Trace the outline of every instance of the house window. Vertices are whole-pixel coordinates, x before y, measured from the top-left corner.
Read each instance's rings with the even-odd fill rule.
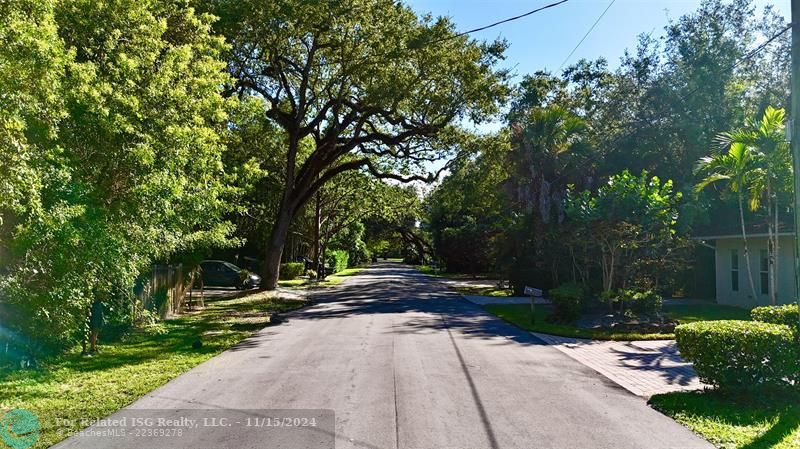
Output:
[[[731,266],[731,287],[732,291],[737,292],[739,291],[739,266],[738,249],[731,249],[731,261],[730,259]]]
[[[760,253],[760,288],[761,294],[768,295],[769,293],[769,265],[768,254],[767,250],[761,250]]]

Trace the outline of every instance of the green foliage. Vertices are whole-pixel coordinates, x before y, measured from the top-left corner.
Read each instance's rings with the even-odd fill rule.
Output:
[[[19,49],[32,45],[33,29],[40,39],[56,39],[69,51],[60,57],[55,43],[39,44],[33,61],[46,86],[43,103],[57,94],[60,107],[45,111],[59,120],[43,132],[43,122],[32,119],[17,123],[20,134],[35,137],[36,156],[27,160],[36,164],[33,191],[25,190],[25,205],[11,205],[13,228],[4,230],[8,240],[7,272],[0,278],[3,300],[12,304],[21,319],[10,325],[24,335],[29,351],[58,350],[81,337],[88,306],[96,298],[108,303],[113,295],[132,287],[138,274],[154,260],[163,260],[178,252],[226,244],[230,228],[220,217],[229,210],[228,193],[221,167],[222,142],[219,135],[226,130],[226,103],[220,92],[227,79],[220,56],[225,42],[211,35],[211,16],[197,15],[193,9],[170,1],[120,2],[65,0],[30,9],[42,15],[12,14],[12,25],[23,27],[6,38],[21,39]],[[0,75],[0,91],[7,92],[15,86]]]
[[[586,295],[585,288],[581,285],[574,283],[566,283],[548,291],[547,295],[555,307],[555,314],[557,319],[563,321],[568,322],[577,319],[580,315]]]
[[[337,273],[347,269],[348,265],[349,255],[347,251],[343,250],[333,250],[328,252],[326,255],[327,264],[331,269],[333,273]]]
[[[509,283],[515,295],[522,295],[525,286],[531,286],[537,288],[547,289],[553,285],[552,274],[545,269],[535,267],[526,260],[522,262],[517,261],[508,269]]]
[[[293,280],[303,274],[305,268],[305,264],[301,262],[290,262],[281,264],[280,271],[280,280]]]
[[[646,287],[654,285],[662,272],[680,261],[675,259],[679,254],[676,249],[682,243],[675,237],[678,214],[677,205],[682,196],[680,192],[673,192],[672,181],[662,181],[656,176],[650,177],[645,170],[637,177],[625,170],[611,178],[595,192],[588,191],[572,194],[567,198],[567,215],[580,226],[582,235],[589,240],[583,242],[588,252],[596,251],[602,272],[604,290],[609,290],[621,283]]]
[[[744,200],[749,196],[748,209],[754,212],[762,208],[762,203],[766,202],[766,219],[768,230],[769,272],[774,273],[778,271],[777,266],[778,231],[780,224],[780,209],[790,202],[792,190],[791,160],[788,142],[784,133],[785,111],[768,105],[760,121],[748,121],[744,127],[720,134],[718,140],[728,151],[701,158],[697,163],[696,172],[703,177],[695,186],[695,191],[699,192],[713,184],[724,182],[728,191],[736,197],[739,211],[739,220],[745,248],[745,260],[751,292],[754,298],[756,294],[747,242],[746,223]],[[777,276],[770,276],[770,295],[773,305],[776,300]]]
[[[327,182],[343,173],[364,169],[377,177],[403,181],[432,180],[429,163],[452,154],[456,147],[452,143],[462,117],[479,121],[496,112],[507,91],[504,82],[508,73],[495,67],[505,48],[505,42],[482,43],[458,33],[449,18],[418,15],[407,5],[390,0],[347,0],[339,2],[310,2],[303,0],[224,0],[200,3],[218,16],[217,29],[231,44],[228,70],[239,78],[234,87],[240,97],[262,100],[265,120],[280,129],[286,148],[278,205],[271,228],[265,263],[265,287],[272,288],[277,280],[278,264],[292,221]]]
[[[784,388],[762,388],[751,391],[707,389],[702,391],[675,392],[653,396],[648,403],[657,410],[682,424],[709,441],[716,447],[729,449],[796,449],[800,440],[800,392],[788,390]]]
[[[531,306],[526,304],[497,304],[484,306],[486,310],[509,322],[523,329],[554,335],[577,338],[600,340],[633,341],[642,340],[660,340],[674,338],[672,333],[647,333],[614,331],[602,328],[592,328],[578,327],[569,323],[562,322],[552,309],[537,306],[535,310],[535,320],[531,320]]]
[[[465,158],[456,160],[450,174],[426,199],[425,206],[428,218],[427,228],[431,233],[434,249],[448,270],[453,272],[480,273],[495,270],[503,232],[510,222],[506,209],[510,206],[508,195],[498,187],[507,174],[504,160],[508,151],[508,138],[502,133],[498,135],[472,139],[464,142],[464,147],[472,152],[480,153],[475,159]]]
[[[750,388],[762,385],[785,385],[797,378],[800,371],[800,347],[797,343],[797,337],[789,326],[752,321],[721,321],[707,322],[701,321],[678,326],[675,330],[676,340],[682,356],[693,363],[696,371],[703,382],[723,388]]]
[[[79,421],[88,416],[107,416],[199,364],[209,359],[271,323],[271,315],[296,309],[305,305],[304,301],[277,298],[270,294],[255,293],[244,297],[209,302],[204,310],[140,329],[113,343],[101,342],[99,356],[83,358],[78,351],[71,351],[53,358],[36,370],[5,370],[0,368],[0,403],[5,408],[24,408],[37,414],[43,423],[55,423],[56,418],[74,422],[73,426],[44,425],[36,448],[50,447],[73,432],[85,428]],[[192,346],[198,341],[202,342],[200,349]]]
[[[735,219],[735,205],[707,191],[694,198],[684,197],[696,182],[692,169],[698,159],[717,143],[717,135],[767,111],[770,126],[780,121],[777,112],[788,98],[789,36],[786,32],[752,55],[753,44],[774,36],[786,26],[785,20],[774,8],[757,13],[751,0],[705,0],[691,13],[676,18],[665,27],[662,40],[644,34],[635,48],[628,49],[617,65],[604,59],[581,60],[557,73],[538,72],[522,77],[510,103],[505,130],[511,146],[495,185],[487,187],[488,196],[496,192],[508,195],[508,202],[497,210],[490,203],[485,216],[449,204],[442,209],[453,214],[431,228],[438,253],[462,251],[470,255],[449,257],[458,260],[478,260],[481,264],[511,269],[511,276],[544,286],[574,279],[595,289],[610,290],[624,286],[665,291],[678,288],[686,292],[689,245],[684,235],[705,225]],[[566,212],[564,198],[568,189],[573,200],[585,192],[591,193],[625,169],[635,175],[645,170],[652,176],[675,182],[667,201],[654,200],[650,203],[670,217],[647,215],[644,223],[634,214],[641,210],[649,212],[642,203],[625,197],[611,204],[610,214],[590,219],[591,226]],[[460,185],[469,189],[477,175],[465,176],[453,169],[452,196],[458,198]],[[472,241],[474,245],[452,244],[442,236],[445,228],[457,242]],[[675,233],[663,239],[661,235],[666,228]],[[488,144],[476,155],[493,150]],[[769,193],[758,194],[764,203]],[[537,266],[539,272],[521,267]],[[771,131],[763,135],[781,136]]]
[[[601,296],[601,300],[608,303],[618,303],[623,311],[629,310],[635,314],[639,314],[656,315],[661,313],[663,305],[663,300],[662,296],[653,290],[631,289],[622,289],[615,291],[610,291],[602,292]]]
[[[2,97],[0,104],[0,189],[0,264],[4,262],[4,252],[12,225],[3,217],[11,213],[34,213],[41,205],[40,188],[46,174],[41,172],[40,165],[47,157],[56,152],[46,147],[46,141],[52,137],[56,123],[64,114],[62,98],[60,97],[61,75],[69,55],[58,35],[54,14],[56,3],[52,1],[32,0],[11,0],[0,3],[0,90]]]
[[[800,326],[800,312],[797,304],[788,304],[790,305],[757,307],[751,310],[751,317],[753,320],[763,322],[775,324],[782,324],[792,327],[796,327]]]

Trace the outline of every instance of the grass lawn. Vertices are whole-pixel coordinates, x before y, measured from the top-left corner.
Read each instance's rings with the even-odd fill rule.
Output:
[[[281,280],[277,283],[280,287],[284,287],[300,289],[304,289],[323,288],[336,286],[342,283],[346,279],[351,276],[355,276],[365,269],[361,267],[357,267],[353,268],[348,268],[344,270],[328,276],[323,281],[319,282],[311,281],[306,278],[302,278],[291,280]]]
[[[750,320],[750,310],[732,306],[727,306],[710,303],[705,305],[669,305],[664,307],[664,312],[668,317],[677,321],[682,324],[697,321],[720,320]]]
[[[266,293],[256,293],[240,298],[207,302],[205,310],[162,322],[131,334],[117,342],[99,345],[100,354],[93,357],[83,357],[76,351],[46,362],[37,370],[0,370],[0,409],[24,408],[37,414],[42,425],[41,437],[34,447],[45,448],[62,439],[55,426],[55,418],[74,419],[103,417],[123,407],[175,377],[237,343],[257,330],[269,324],[271,313],[287,311],[303,306],[305,301],[277,299]],[[204,343],[200,349],[193,349],[191,345],[199,339]]]
[[[420,272],[427,275],[434,277],[439,277],[441,278],[446,277],[446,273],[443,273],[440,268],[435,268],[429,265],[415,265],[414,268]]]
[[[545,320],[553,311],[548,307],[537,306],[536,324],[531,323],[530,305],[488,305],[483,307],[491,313],[517,326],[527,330],[555,335],[571,337],[604,340],[647,340],[670,339],[675,338],[673,333],[626,333],[601,330],[579,328],[568,324],[557,324],[549,323]],[[685,305],[665,306],[664,311],[667,316],[681,323],[703,320],[749,319],[749,311],[733,307],[713,304],[706,305]]]
[[[499,288],[493,286],[491,287],[471,286],[465,285],[452,287],[454,290],[463,295],[498,297],[507,297],[512,296],[512,289]]]
[[[654,396],[650,400],[650,405],[701,435],[720,448],[729,449],[800,449],[800,393],[785,392],[727,393],[715,391],[672,393]]]
[[[495,286],[481,286],[459,285],[457,286],[451,286],[452,289],[463,295],[485,296],[498,297],[507,297],[512,295],[512,289],[499,288]],[[456,280],[464,280],[491,279],[497,277],[490,274],[483,274],[477,275],[458,273],[445,273],[428,265],[418,265],[414,268],[422,273],[432,277]]]

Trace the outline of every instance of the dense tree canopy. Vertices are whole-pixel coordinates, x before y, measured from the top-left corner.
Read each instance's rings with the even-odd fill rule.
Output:
[[[689,288],[685,274],[692,257],[684,237],[695,229],[712,225],[711,217],[739,220],[735,195],[720,195],[708,188],[696,196],[694,187],[698,180],[694,170],[697,160],[718,149],[717,135],[760,117],[770,104],[779,107],[788,101],[788,35],[785,20],[770,7],[758,12],[751,0],[705,0],[698,9],[667,24],[662,39],[642,34],[637,47],[626,52],[613,71],[605,59],[581,60],[558,73],[540,72],[523,76],[511,97],[504,131],[510,147],[503,164],[488,156],[495,147],[484,146],[467,166],[459,166],[432,192],[426,223],[450,269],[462,270],[476,259],[480,270],[497,270],[518,286],[526,284],[546,288],[574,280],[598,290],[616,288],[636,278],[641,283],[682,290]],[[666,234],[641,230],[643,225],[615,208],[607,218],[586,221],[584,216],[566,213],[578,198],[612,197],[606,180],[616,180],[614,186],[627,185],[636,178],[639,186],[647,185],[654,175],[665,182],[671,192],[658,194],[670,200],[662,206],[665,213],[679,217],[676,223],[659,227],[678,233],[664,247],[655,242]],[[777,228],[775,192],[785,191],[774,178],[761,176],[761,184],[746,183],[758,199],[767,199],[755,214],[743,214],[743,224],[771,215],[773,228]],[[637,254],[640,268],[621,258],[603,268],[599,236],[611,239],[614,234],[626,241],[606,242],[608,248],[630,245],[646,235],[648,255]],[[469,188],[490,172],[494,172],[494,186],[477,192]],[[781,166],[786,167],[786,153],[752,150],[754,159],[768,160],[755,154],[785,154]],[[747,165],[748,177],[766,171],[757,164]],[[481,247],[456,245],[458,238],[466,236]],[[469,213],[469,204],[483,204],[485,214]],[[467,251],[456,258],[449,255],[449,247]],[[491,229],[492,241],[477,236]],[[647,170],[648,179],[629,175]],[[758,134],[760,124],[745,127]],[[457,225],[446,217],[456,217],[463,222]],[[621,232],[621,222],[632,226]],[[670,273],[657,279],[654,272]],[[509,199],[499,200],[501,189]],[[626,257],[638,252],[625,250]]]
[[[61,343],[77,337],[91,300],[109,298],[118,287],[129,285],[154,260],[165,259],[175,252],[224,243],[230,228],[219,218],[227,208],[222,174],[220,133],[226,122],[226,104],[219,91],[226,80],[220,55],[224,47],[222,39],[211,35],[211,18],[170,2],[105,2],[68,0],[25,7],[15,14],[17,31],[3,35],[12,51],[31,52],[36,56],[20,73],[42,78],[29,85],[30,93],[20,97],[11,120],[11,147],[25,147],[21,160],[0,171],[17,171],[29,163],[38,176],[27,179],[25,200],[12,205],[6,233],[10,234],[10,253],[2,286],[6,298],[23,319],[16,323],[23,331],[37,334],[40,342]],[[29,17],[25,9],[38,11],[38,17]]]
[[[772,272],[776,271],[777,231],[791,195],[783,109],[788,98],[789,33],[784,19],[769,7],[758,12],[750,0],[704,0],[696,11],[669,22],[661,39],[646,34],[614,67],[606,59],[581,60],[557,73],[539,72],[521,76],[517,85],[509,87],[509,73],[497,67],[507,43],[476,41],[448,19],[421,14],[395,0],[346,0],[333,2],[237,0],[11,0],[0,3],[0,317],[2,337],[21,348],[63,348],[80,338],[91,303],[99,300],[125,318],[140,305],[129,296],[150,265],[242,253],[261,264],[267,289],[276,285],[280,263],[299,258],[325,259],[327,250],[346,251],[352,264],[374,255],[403,255],[409,262],[442,261],[448,269],[472,272],[496,271],[517,286],[554,287],[570,280],[599,291],[633,285],[686,290],[685,273],[693,250],[684,237],[716,218],[738,220],[742,228],[757,220],[768,223]],[[482,135],[466,130],[502,111],[505,120],[494,133]],[[424,199],[415,182],[438,181]]]
[[[239,94],[257,96],[266,102],[265,116],[282,130],[287,147],[282,193],[266,252],[265,279],[267,288],[275,288],[279,263],[292,218],[321,186],[343,171],[365,168],[376,177],[401,180],[428,179],[425,163],[441,158],[451,148],[447,143],[448,131],[458,119],[465,117],[478,119],[495,110],[504,90],[503,83],[504,73],[494,69],[494,63],[502,54],[504,43],[482,44],[455,34],[454,25],[445,18],[419,17],[407,6],[388,0],[352,0],[341,2],[313,2],[283,0],[272,2],[250,1],[211,1],[211,10],[221,17],[218,28],[231,44],[228,67],[235,80],[230,90]],[[304,156],[300,150],[304,142],[310,142],[311,152]]]

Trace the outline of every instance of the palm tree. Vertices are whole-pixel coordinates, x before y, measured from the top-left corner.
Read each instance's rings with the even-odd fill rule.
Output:
[[[588,149],[585,140],[587,125],[585,120],[559,106],[550,106],[533,109],[518,126],[514,139],[520,151],[515,153],[521,178],[530,180],[529,198],[531,209],[538,207],[538,216],[543,224],[549,223],[555,206],[559,223],[563,218],[563,208],[561,203],[565,195],[566,185],[579,173],[576,162],[585,156]]]
[[[727,153],[721,153],[702,158],[697,162],[696,172],[706,176],[694,188],[698,193],[710,185],[724,180],[731,192],[737,195],[746,266],[753,300],[757,298],[754,285],[750,260],[744,216],[744,194],[750,187],[753,169],[756,168],[756,159],[752,150],[746,143],[735,141],[730,144]]]
[[[748,187],[750,194],[749,207],[752,212],[761,208],[762,200],[766,199],[768,237],[770,301],[774,306],[777,302],[777,279],[779,255],[779,194],[786,191],[791,181],[791,161],[788,143],[784,133],[785,110],[768,106],[760,121],[749,122],[745,127],[728,133],[719,134],[718,139],[725,146],[738,142],[745,145],[753,152],[754,165],[749,175],[750,182]]]

